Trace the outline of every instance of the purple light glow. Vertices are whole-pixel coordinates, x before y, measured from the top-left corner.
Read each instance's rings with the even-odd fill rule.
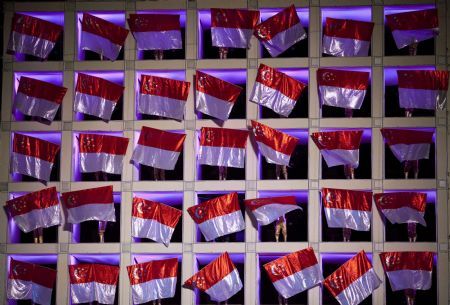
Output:
[[[300,143],[299,144],[303,145],[307,145],[308,143],[308,136],[309,138],[308,130],[306,129],[280,129],[280,131],[281,131],[288,134],[289,135],[297,138],[300,139]]]
[[[170,206],[179,206],[183,204],[183,193],[181,192],[134,192],[132,196],[142,198],[144,199],[158,202],[163,203]]]
[[[324,24],[327,17],[339,19],[348,19],[360,21],[371,22],[372,20],[372,14],[371,7],[367,6],[356,6],[354,7],[329,7],[321,9],[322,17],[322,24]]]
[[[144,263],[152,261],[169,259],[173,258],[177,258],[179,263],[183,262],[182,261],[182,255],[180,254],[132,254],[131,257],[131,263],[132,265],[137,264]]]
[[[384,15],[386,16],[387,15],[400,13],[407,12],[423,10],[436,8],[437,7],[433,4],[423,4],[419,5],[413,5],[393,6],[385,6],[384,9]],[[386,22],[386,18],[385,17],[385,22]]]
[[[30,12],[26,11],[28,12],[17,12],[17,13],[30,16],[48,21],[57,24],[61,26],[64,26],[64,12],[40,12],[42,11],[36,12]]]
[[[436,143],[436,132],[435,128],[429,127],[425,127],[423,128],[391,128],[394,129],[404,129],[414,131],[421,131],[430,132],[434,132],[432,140],[433,140],[433,143]],[[386,143],[386,141],[384,138],[384,142]]]
[[[324,254],[321,254],[320,257],[322,264],[342,264],[344,263],[356,255],[358,253],[328,253]],[[371,261],[372,263],[372,253],[365,252],[370,262]]]
[[[259,191],[258,194],[258,198],[274,197],[287,196],[295,196],[298,205],[299,204],[307,204],[308,200],[308,191]]]
[[[7,272],[9,273],[10,260],[12,259],[20,261],[34,264],[45,265],[56,265],[57,263],[57,255],[51,254],[11,254],[13,255],[8,255]]]
[[[286,74],[291,77],[297,80],[303,82],[301,83],[308,84],[309,82],[309,70],[305,68],[300,69],[298,68],[275,68],[279,71]]]
[[[219,78],[223,80],[237,85],[242,84],[246,84],[247,75],[245,69],[227,69],[215,70],[201,69],[203,70],[198,70],[200,71],[213,76],[217,78]]]
[[[363,133],[361,143],[371,143],[372,131],[370,128],[347,128],[340,129],[332,128],[324,128],[319,130],[321,131],[320,132],[340,131],[363,130]]]
[[[384,78],[385,86],[397,86],[398,84],[397,70],[436,70],[435,66],[409,66],[405,67],[404,66],[400,67],[390,67],[384,68]]]
[[[118,254],[99,254],[95,253],[97,254],[74,254],[70,255],[70,264],[73,265],[86,263],[95,264],[101,264],[114,265],[119,266],[120,259],[120,255]]]
[[[202,265],[206,265],[211,262],[222,254],[223,253],[210,253],[206,254],[197,254],[196,256],[196,260],[198,264]],[[228,253],[233,263],[238,264],[244,264],[245,260],[245,255],[242,253]]]
[[[309,9],[307,8],[296,8],[296,11],[301,23],[303,27],[309,27]],[[260,9],[261,22],[262,22],[283,10],[285,8],[262,8],[264,9]]]

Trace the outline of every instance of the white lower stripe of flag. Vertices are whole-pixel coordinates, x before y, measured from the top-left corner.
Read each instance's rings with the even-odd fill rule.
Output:
[[[390,284],[393,291],[408,289],[414,289],[427,290],[431,288],[432,282],[432,271],[420,270],[396,270],[394,271],[390,271],[386,272],[389,279]]]
[[[137,217],[132,217],[132,237],[147,238],[153,240],[157,242],[165,244],[167,246],[169,245],[171,237],[174,231],[174,228],[170,227],[152,219],[145,219]]]
[[[107,173],[116,174],[121,174],[122,172],[123,159],[123,155],[118,155],[103,153],[80,153],[80,166],[81,172],[93,172],[102,171]]]
[[[140,94],[138,102],[138,112],[143,114],[156,115],[171,118],[178,120],[183,121],[186,102],[181,100],[174,99],[172,98],[159,96],[146,94]]]
[[[359,149],[351,150],[340,149],[328,150],[324,149],[320,151],[322,155],[325,160],[328,167],[330,167],[347,164],[351,165],[355,168],[357,168],[359,164]]]
[[[288,166],[290,160],[290,156],[278,151],[277,151],[261,142],[257,142],[260,153],[264,156],[267,162],[273,164],[285,165]]]
[[[371,216],[371,212],[367,211],[354,210],[344,209],[328,208],[324,208],[325,213],[327,221],[328,227],[333,228],[348,228],[359,231],[370,231]]]
[[[170,31],[154,32],[133,32],[133,36],[135,37],[137,44],[137,48],[140,50],[161,50],[178,49],[182,49],[182,43],[181,32],[178,30],[168,30]]]
[[[309,288],[318,284],[323,280],[322,273],[318,264],[308,267],[275,282],[273,284],[277,291],[285,298],[289,298],[295,295],[304,291]]]
[[[95,220],[115,222],[115,210],[113,204],[97,204],[94,203],[90,204],[82,205],[69,209],[68,214],[68,222],[76,224],[84,221],[91,220]]]
[[[105,120],[110,120],[113,111],[117,103],[98,96],[94,96],[87,94],[76,92],[75,96],[74,105],[74,111],[91,115],[99,117]]]
[[[240,278],[237,269],[235,269],[211,287],[205,291],[210,296],[213,301],[221,302],[226,300],[241,290],[243,286]]]
[[[71,291],[72,303],[78,304],[81,303],[87,303],[96,301],[103,304],[114,304],[116,289],[115,285],[104,284],[95,282],[91,282],[87,283],[71,284]]]
[[[416,42],[420,42],[434,37],[435,36],[436,36],[437,31],[434,29],[422,29],[420,30],[396,30],[392,31],[392,34],[396,44],[397,48],[400,49],[412,44]]]
[[[11,154],[11,171],[17,173],[30,176],[42,180],[49,181],[51,172],[53,167],[53,163],[34,157],[20,154],[13,152]]]
[[[280,216],[280,214],[285,214],[294,210],[299,209],[299,207],[295,205],[281,204],[274,203],[272,204],[268,204],[260,207],[252,211],[252,212],[257,220],[261,225],[267,225],[277,220]]]
[[[368,271],[353,282],[336,297],[341,305],[356,305],[363,301],[367,297],[380,285],[381,281],[376,274],[372,267]]]
[[[234,104],[235,103],[228,102],[217,98],[202,92],[197,91],[196,102],[196,110],[214,117],[224,121],[227,120]]]
[[[250,100],[256,103],[271,109],[275,112],[286,117],[291,113],[295,105],[296,101],[286,96],[279,91],[270,87],[264,85],[256,81]]]
[[[245,229],[245,225],[241,210],[239,210],[232,213],[216,217],[203,222],[198,225],[207,242],[218,237],[241,231]]]
[[[60,223],[60,210],[59,205],[55,205],[44,209],[36,209],[24,214],[14,216],[14,221],[17,226],[23,231],[27,233],[33,231],[34,229],[42,227],[45,228],[61,224]]]
[[[50,101],[45,99],[28,96],[18,91],[15,97],[15,108],[19,110],[23,114],[31,116],[38,116],[50,121],[54,121],[53,120],[60,106],[59,104]]]
[[[400,207],[402,208],[392,209],[383,209],[382,211],[384,215],[390,222],[394,224],[397,223],[403,223],[410,222],[419,223],[424,226],[426,226],[426,223],[424,219],[424,213],[418,211],[409,207]]]
[[[336,107],[355,109],[360,109],[364,99],[367,90],[361,90],[345,88],[329,86],[319,86],[319,91],[321,99],[321,102],[325,105]]]
[[[44,59],[47,58],[50,53],[54,47],[55,43],[45,39],[34,36],[23,34],[13,31],[8,44],[8,50],[11,50],[17,53],[21,53],[26,54],[37,56]]]
[[[392,152],[399,161],[402,162],[406,160],[411,160],[428,159],[430,151],[430,143],[421,143],[419,144],[399,144],[389,145]]]
[[[326,36],[328,35],[323,35],[323,53],[332,55],[337,56],[368,56],[370,45],[370,41],[366,41],[348,38],[332,37]]]
[[[88,32],[82,31],[81,33],[80,46],[82,50],[89,50],[105,56],[106,57],[111,60],[115,60],[118,56],[122,47],[121,45],[114,44],[109,40],[105,38]]]
[[[34,303],[42,305],[51,305],[52,288],[48,288],[30,281],[27,281],[15,279],[8,279],[7,286],[7,299],[19,299],[23,300],[28,299],[33,301]]]
[[[171,298],[174,296],[176,287],[177,277],[170,277],[164,278],[151,280],[143,283],[136,284],[131,286],[132,290],[133,302],[135,304],[141,304],[158,299]]]
[[[158,148],[137,144],[133,153],[131,160],[138,163],[157,168],[168,170],[173,170],[179,157],[180,152],[166,150]]]
[[[304,29],[300,23],[299,23],[284,31],[277,34],[271,39],[266,41],[262,41],[263,44],[268,51],[272,57],[275,57],[282,53],[290,47],[299,41],[306,39],[307,35]]]
[[[435,110],[436,109],[443,109],[445,105],[447,92],[445,91],[435,90],[417,89],[399,88],[399,104],[401,108],[407,108],[405,109],[415,108]]]
[[[225,47],[242,48],[247,49],[249,46],[250,39],[253,33],[253,29],[230,28],[216,27],[212,27],[211,29],[212,45],[218,47]]]
[[[216,147],[216,146],[200,146],[199,151],[199,163],[202,164],[217,166],[224,166],[231,167],[244,168],[245,162],[245,149],[243,148]]]

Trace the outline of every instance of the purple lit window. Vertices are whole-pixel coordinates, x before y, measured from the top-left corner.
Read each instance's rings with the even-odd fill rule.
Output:
[[[322,17],[322,25],[324,25],[327,17],[338,19],[348,19],[352,20],[368,22],[372,22],[372,11],[371,7],[367,6],[355,6],[353,7],[325,7],[321,9]]]

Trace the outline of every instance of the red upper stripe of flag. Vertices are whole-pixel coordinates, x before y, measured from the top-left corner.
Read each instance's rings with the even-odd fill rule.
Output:
[[[248,29],[253,30],[259,20],[260,15],[259,11],[255,11],[243,9],[221,9],[211,8],[210,12],[211,14],[211,27],[232,28]]]
[[[369,82],[370,72],[364,72],[344,70],[326,69],[321,68],[317,70],[317,78],[318,86],[329,86],[343,88],[347,89],[362,90],[367,90]]]
[[[56,278],[57,271],[55,270],[35,264],[15,260],[11,257],[10,265],[10,269],[8,277],[10,279],[26,281],[30,281],[36,284],[49,288],[53,288]]]
[[[273,16],[269,18],[257,25],[255,29],[254,34],[257,38],[261,40],[266,41],[270,40],[278,34],[285,31],[290,28],[300,23],[300,20],[298,16],[294,5],[291,5]]]
[[[172,259],[158,260],[152,261],[129,266],[127,266],[127,269],[131,285],[134,285],[144,283],[153,280],[177,277],[178,265],[178,258],[170,258]]]
[[[198,224],[200,224],[208,220],[218,217],[233,213],[233,212],[240,211],[240,209],[237,192],[234,192],[229,194],[218,197],[212,199],[188,208],[188,212],[194,221]]]
[[[414,209],[420,212],[424,213],[426,208],[427,195],[426,193],[412,192],[396,192],[392,193],[384,193],[374,194],[374,199],[377,206],[381,209],[396,209],[404,207],[409,207]]]
[[[15,13],[12,20],[12,31],[22,34],[36,37],[50,41],[56,43],[63,30],[63,27],[54,23],[41,19],[27,15]]]
[[[104,153],[118,155],[125,155],[129,139],[124,137],[111,136],[107,135],[93,134],[86,134],[82,133],[84,134],[79,134],[79,149],[80,153]]]
[[[170,151],[181,152],[183,148],[183,144],[186,137],[186,134],[175,133],[156,129],[149,127],[143,126],[139,137],[138,144],[146,146],[153,147]]]
[[[232,103],[236,102],[243,88],[223,80],[197,70],[196,73],[196,91],[202,92],[209,95],[221,100]]]
[[[61,199],[68,209],[77,207],[88,204],[111,204],[114,202],[113,197],[113,186],[105,186],[101,187],[81,190],[63,193],[61,195]]]
[[[80,264],[76,265],[69,265],[70,284],[78,284],[94,282],[110,285],[117,285],[119,272],[119,267],[110,265],[94,264]]]
[[[430,29],[439,28],[439,20],[437,12],[437,9],[429,9],[425,10],[406,12],[395,14],[386,15],[386,22],[389,27],[392,31],[397,30],[411,30]]]
[[[162,224],[170,227],[175,228],[178,222],[182,215],[182,211],[164,204],[140,198],[134,197],[133,199],[132,212],[132,216],[145,219],[152,219]]]
[[[181,29],[180,22],[180,16],[172,14],[130,14],[128,21],[129,26],[132,32],[158,32],[179,30]]]
[[[380,258],[383,268],[386,272],[402,270],[411,270],[432,271],[433,267],[433,263],[434,253],[432,252],[380,252]]]
[[[15,132],[13,142],[13,152],[24,155],[34,157],[52,163],[54,163],[55,158],[60,149],[60,146],[56,144],[47,141],[17,133]]]
[[[344,209],[350,210],[367,211],[372,211],[372,192],[366,191],[345,190],[341,189],[322,188],[322,202],[325,208]]]
[[[374,23],[372,22],[368,22],[352,20],[344,19],[338,19],[327,17],[325,23],[323,31],[324,35],[331,37],[345,38],[352,39],[367,41],[371,40]]]
[[[299,140],[299,139],[260,123],[252,120],[251,122],[256,141],[262,143],[271,148],[279,152],[283,153],[287,155],[291,155],[294,151]]]
[[[82,73],[78,73],[78,75],[76,87],[76,91],[81,93],[100,97],[113,102],[117,102],[123,94],[124,87],[108,80],[90,75]]]
[[[187,100],[189,94],[190,84],[189,82],[172,79],[150,75],[141,75],[140,93],[145,94],[158,96],[185,101]]]
[[[449,82],[449,71],[423,70],[397,70],[398,80],[398,87],[401,88],[415,89],[434,90],[440,90],[447,91]]]
[[[27,194],[7,201],[6,204],[8,210],[12,217],[29,213],[33,210],[38,209],[43,209],[60,204],[57,196],[56,187],[49,188]]]
[[[245,206],[251,210],[252,211],[266,205],[275,204],[292,205],[297,206],[297,204],[295,196],[281,196],[279,197],[258,198],[252,199],[244,200]]]
[[[433,137],[434,131],[423,131],[408,129],[386,128],[381,128],[381,132],[388,145],[405,144],[414,144],[433,143]]]
[[[123,46],[127,36],[130,31],[126,29],[113,23],[95,16],[88,13],[83,13],[83,19],[81,23],[82,27],[82,31],[86,32],[103,37],[115,44]]]
[[[360,143],[362,138],[363,130],[342,130],[340,131],[320,132],[316,132],[312,133],[311,137],[317,146],[320,150],[324,149],[329,150],[337,149],[352,150],[359,149]]]
[[[55,85],[51,83],[23,76],[20,79],[18,88],[17,92],[19,92],[27,96],[47,100],[59,104],[61,104],[65,95],[67,91],[67,88]]]
[[[202,127],[201,132],[200,141],[200,145],[203,146],[227,147],[232,148],[244,148],[245,150],[248,135],[248,131],[244,130],[230,129],[222,128],[206,127]]]

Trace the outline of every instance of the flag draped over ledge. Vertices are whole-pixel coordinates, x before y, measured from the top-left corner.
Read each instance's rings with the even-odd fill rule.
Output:
[[[279,218],[292,211],[297,210],[302,210],[302,208],[297,205],[296,198],[293,196],[281,196],[279,197],[258,198],[252,199],[248,199],[244,201],[245,205],[251,212],[257,221],[259,225],[267,225],[275,221]]]
[[[433,143],[433,139],[434,131],[422,131],[409,129],[387,128],[382,128],[381,131],[383,138],[390,148],[395,157],[401,162],[406,161],[424,159],[428,159],[430,151],[431,143]]]
[[[392,224],[401,223],[419,223],[424,226],[426,226],[426,222],[424,218],[426,207],[427,194],[418,192],[394,192],[390,193],[384,193],[374,194],[375,205]]]

